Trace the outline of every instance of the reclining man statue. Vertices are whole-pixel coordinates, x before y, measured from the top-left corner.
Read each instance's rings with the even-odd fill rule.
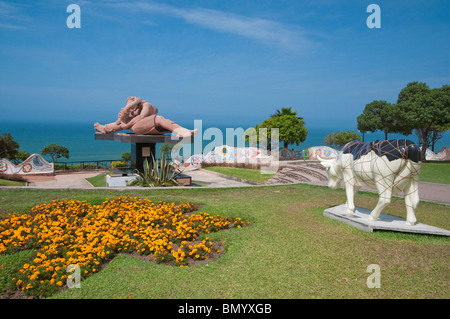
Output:
[[[94,124],[94,128],[101,133],[106,134],[128,129],[139,135],[156,135],[170,132],[174,132],[179,137],[187,137],[195,135],[198,131],[197,129],[191,130],[184,128],[172,121],[157,114],[158,113],[158,109],[150,103],[137,97],[128,97],[126,106],[122,108],[118,115],[118,120],[115,122],[103,125],[99,124],[98,122]]]

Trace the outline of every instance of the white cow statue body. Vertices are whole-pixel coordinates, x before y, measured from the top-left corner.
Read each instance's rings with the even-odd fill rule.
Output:
[[[345,145],[337,159],[329,160],[319,159],[322,165],[327,168],[329,180],[328,187],[337,189],[343,179],[345,187],[347,200],[346,207],[348,215],[353,215],[355,209],[354,196],[361,186],[377,189],[379,196],[379,201],[369,216],[369,220],[377,220],[381,212],[390,202],[392,194],[404,193],[407,213],[406,224],[413,226],[416,222],[415,211],[419,202],[418,185],[421,163],[421,152],[419,147],[411,141],[402,139],[371,142],[351,142]]]

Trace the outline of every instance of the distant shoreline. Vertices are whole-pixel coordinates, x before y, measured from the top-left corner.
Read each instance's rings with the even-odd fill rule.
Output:
[[[130,152],[130,145],[125,143],[120,143],[112,141],[99,141],[94,139],[95,131],[93,127],[93,123],[87,122],[34,122],[26,121],[22,122],[14,121],[0,121],[0,134],[9,133],[13,136],[14,140],[18,142],[21,150],[29,152],[31,154],[41,152],[42,148],[49,144],[57,144],[62,145],[68,148],[70,153],[70,159],[60,158],[57,162],[97,161],[100,160],[119,160],[123,152]],[[324,140],[325,136],[333,131],[348,130],[353,128],[344,127],[337,129],[306,125],[308,132],[308,136],[304,143],[289,145],[289,149],[293,149],[297,151],[311,147],[325,145]],[[225,139],[226,128],[243,128],[244,130],[255,125],[250,125],[246,127],[238,125],[232,127],[230,124],[217,126],[222,132],[223,141],[217,140],[219,137],[213,136],[211,140],[203,140],[203,148],[213,142],[215,146],[220,146],[226,144],[226,137]],[[438,153],[442,148],[446,146],[450,147],[450,132],[446,132],[443,138],[437,142],[434,153]],[[384,140],[384,132],[364,133],[364,141],[379,140]],[[405,136],[398,134],[389,134],[389,139],[400,138],[406,138],[418,143],[416,135]],[[208,124],[202,124],[203,134],[205,130],[215,126]],[[191,123],[180,123],[186,127],[193,127],[194,121]],[[157,144],[157,156],[159,156],[159,147]]]

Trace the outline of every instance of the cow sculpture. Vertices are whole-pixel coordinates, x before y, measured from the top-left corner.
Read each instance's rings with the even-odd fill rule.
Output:
[[[421,149],[411,141],[402,139],[371,142],[364,142],[354,141],[345,145],[337,159],[327,160],[319,158],[322,165],[327,168],[329,180],[328,187],[337,189],[343,179],[345,187],[347,200],[346,205],[346,213],[352,217],[355,209],[354,196],[362,186],[377,189],[379,196],[379,201],[369,216],[369,220],[377,220],[381,212],[390,202],[392,194],[404,193],[407,213],[406,224],[413,226],[416,222],[415,211],[419,202],[418,185],[421,163]]]

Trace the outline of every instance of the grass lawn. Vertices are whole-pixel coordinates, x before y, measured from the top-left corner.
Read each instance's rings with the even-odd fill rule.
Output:
[[[95,187],[107,187],[106,180],[106,175],[108,175],[108,173],[104,173],[106,174],[101,174],[93,177],[87,178],[85,179]]]
[[[201,205],[201,212],[239,217],[252,222],[251,226],[214,233],[209,236],[212,240],[223,242],[225,253],[217,260],[208,264],[182,268],[146,262],[126,255],[118,255],[98,273],[82,281],[80,289],[66,289],[52,297],[57,298],[218,298],[437,298],[450,299],[449,282],[450,239],[441,237],[383,232],[366,233],[322,216],[325,208],[345,202],[345,190],[300,184],[281,186],[246,188],[214,189],[201,188],[195,189],[141,190],[120,191],[108,190],[0,190],[0,218],[10,212],[24,212],[35,204],[64,199],[81,199],[97,204],[113,196],[126,195],[147,197],[154,201],[180,202],[190,201]],[[420,202],[416,216],[421,222],[450,230],[450,207],[432,203]],[[0,265],[6,265],[0,272],[0,292],[10,289],[7,280],[17,266],[30,261],[30,253],[25,251],[12,255],[0,255]],[[366,284],[368,276],[367,267],[372,264],[379,264],[381,274],[381,289],[369,289]],[[403,199],[394,198],[385,212],[405,218],[406,213]],[[359,193],[356,197],[356,205],[373,208],[377,201],[377,195],[369,193]]]
[[[14,181],[2,179],[0,179],[0,186],[26,186],[26,182]]]
[[[261,171],[258,169],[235,168],[234,167],[211,166],[204,169],[231,176],[262,184],[271,178],[275,173],[267,174],[261,174]]]
[[[446,184],[450,184],[450,162],[427,162],[422,164],[420,175],[420,181],[424,182],[428,182]]]

